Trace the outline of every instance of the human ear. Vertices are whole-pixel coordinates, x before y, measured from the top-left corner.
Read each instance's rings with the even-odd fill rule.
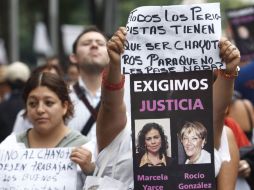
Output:
[[[78,61],[75,54],[71,53],[73,54],[69,55],[69,58],[70,62],[77,64],[78,62]]]
[[[64,117],[67,113],[69,106],[68,102],[66,101],[62,104],[63,108],[63,115]]]

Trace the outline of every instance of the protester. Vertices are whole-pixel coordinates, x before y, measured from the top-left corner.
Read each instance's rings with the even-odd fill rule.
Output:
[[[46,60],[46,64],[49,65],[53,65],[60,66],[61,68],[60,58],[56,55],[52,55],[54,56],[47,57]]]
[[[5,65],[0,65],[0,102],[1,102],[8,98],[9,93],[11,90],[11,89],[7,82],[7,66]]]
[[[73,85],[78,81],[79,75],[79,69],[77,64],[71,63],[67,66],[66,78],[67,82],[69,85]]]
[[[22,98],[22,92],[25,84],[30,75],[30,70],[28,66],[24,63],[20,62],[14,62],[7,67],[6,80],[7,83],[10,88],[10,90],[8,94],[8,98],[5,94],[5,100],[1,102],[0,107],[0,124],[1,128],[0,137],[0,142],[6,138],[12,131],[15,120],[18,113],[18,112],[24,108],[24,104]]]
[[[230,128],[226,127],[224,127],[224,129],[226,132],[228,143],[228,145],[230,153],[230,157],[231,157],[230,161],[224,161],[221,166],[221,168],[219,174],[217,178],[217,189],[220,190],[231,190],[235,189],[236,185],[236,181],[238,174],[239,154],[238,148],[236,142],[234,135]]]
[[[70,158],[71,160],[79,165],[82,171],[79,172],[77,184],[77,190],[82,189],[84,179],[82,179],[83,173],[88,174],[94,171],[94,164],[91,163],[91,153],[80,146],[84,144],[89,140],[77,131],[76,131],[66,126],[66,121],[73,115],[73,105],[70,99],[67,86],[62,78],[55,74],[47,72],[35,72],[27,82],[23,94],[23,99],[26,105],[25,112],[25,117],[32,123],[33,127],[24,132],[9,136],[0,146],[4,147],[4,145],[11,146],[9,144],[18,145],[24,148],[44,148],[67,147],[77,147],[72,152]],[[12,136],[16,136],[13,141]]]
[[[228,116],[232,118],[237,122],[244,132],[248,138],[251,143],[254,143],[253,129],[254,125],[254,115],[253,106],[250,100],[246,99],[236,98],[234,98],[229,106],[228,112]]]
[[[80,75],[77,83],[71,87],[71,91],[70,96],[74,106],[74,114],[73,118],[68,121],[68,127],[75,129],[79,131],[91,139],[96,143],[96,134],[95,123],[97,115],[97,111],[100,103],[101,91],[102,70],[108,65],[109,60],[106,45],[107,40],[105,36],[98,29],[94,27],[89,27],[79,35],[76,39],[73,44],[73,52],[70,56],[70,61],[73,63],[78,65],[80,71]],[[27,126],[26,121],[18,120],[20,121],[16,121],[15,125],[22,126]]]
[[[238,168],[238,176],[236,186],[236,190],[246,189],[246,190],[254,188],[253,184],[254,170],[254,154],[253,147],[242,129],[236,121],[232,118],[227,116],[225,119],[225,125],[232,130],[237,146],[237,150],[233,153],[235,154],[239,154],[238,152],[240,152],[240,160],[238,162],[239,167]],[[245,114],[243,111],[243,118]]]
[[[179,134],[179,137],[182,144],[184,148],[187,159],[185,163],[186,164],[194,164],[211,163],[211,155],[208,151],[204,150],[204,147],[206,143],[207,139],[207,130],[203,124],[199,122],[195,121],[193,122],[186,122],[183,126]]]
[[[254,103],[254,76],[253,72],[254,68],[254,60],[251,61],[245,65],[241,67],[239,74],[235,81],[235,90],[240,93],[242,99],[247,99],[251,101],[253,107]]]
[[[121,73],[120,59],[120,55],[124,50],[123,46],[124,46],[126,32],[125,28],[120,28],[109,41],[107,45],[110,58],[110,64],[109,68],[104,75],[102,89],[102,103],[99,112],[97,123],[97,137],[98,149],[100,153],[97,160],[97,166],[99,171],[104,156],[110,154],[110,158],[106,168],[102,171],[103,175],[110,176],[122,182],[127,186],[133,186],[133,178],[131,148],[130,144],[131,140],[131,132],[130,127],[127,123],[126,108],[123,99],[123,91],[124,77]],[[214,138],[214,147],[219,150],[221,143],[221,138],[223,127],[225,109],[231,100],[234,80],[240,59],[240,54],[237,48],[227,40],[223,38],[220,43],[220,54],[222,58],[226,63],[226,70],[219,70],[219,75],[213,85],[213,116]],[[114,165],[114,172],[111,170]]]
[[[234,135],[238,146],[238,151],[240,151],[240,158],[238,172],[238,176],[236,186],[236,190],[244,189],[248,190],[254,188],[254,181],[253,183],[254,175],[254,157],[253,144],[252,146],[253,140],[253,108],[250,100],[237,98],[237,94],[235,91],[235,95],[230,105],[227,113],[227,117],[225,119],[225,125],[232,129]]]
[[[59,68],[59,65],[50,64],[46,64],[41,66],[40,66],[34,69],[33,72],[34,73],[49,72],[57,75],[62,78],[64,77],[63,72],[61,68],[60,66]]]
[[[14,123],[13,127],[12,132],[17,133],[21,133],[19,132],[25,131],[30,128],[32,128],[32,124],[25,118],[23,117],[25,110],[23,109],[21,110],[20,110],[16,117],[15,123]],[[62,73],[61,69],[58,65],[54,65],[47,64],[37,67],[32,71],[33,75],[38,74],[42,72],[49,72],[57,75],[62,78],[64,77]]]
[[[64,76],[63,65],[61,63],[61,57],[60,57],[56,55],[52,55],[54,56],[47,57],[45,61],[45,64],[42,65],[46,65],[50,67],[52,66],[53,67],[58,70],[59,75]]]
[[[70,61],[75,64],[79,66],[80,75],[77,83],[73,87],[73,93],[71,95],[75,108],[74,118],[70,121],[69,126],[73,127],[82,132],[82,134],[87,135],[91,139],[96,139],[95,124],[96,119],[97,115],[97,111],[100,103],[101,91],[102,70],[108,65],[109,59],[106,46],[107,40],[106,36],[95,27],[89,27],[79,35],[76,39],[73,44],[72,53],[70,56]]]
[[[146,167],[163,166],[167,166],[171,165],[172,160],[167,155],[168,144],[167,137],[164,133],[162,126],[156,123],[148,123],[143,126],[143,127],[139,133],[138,136],[137,155],[138,159],[139,167]]]

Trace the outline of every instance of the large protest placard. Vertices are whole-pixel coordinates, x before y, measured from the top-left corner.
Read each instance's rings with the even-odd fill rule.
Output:
[[[224,68],[224,64],[220,61],[218,44],[221,34],[221,22],[220,7],[219,3],[212,3],[210,4],[184,5],[168,6],[150,6],[140,7],[134,10],[130,13],[126,27],[127,31],[127,41],[125,45],[125,51],[122,57],[122,72],[125,74],[148,73],[162,73],[175,71],[179,72],[184,71],[189,71]]]
[[[252,6],[244,7],[236,9],[227,10],[226,12],[228,19],[233,35],[236,45],[239,49],[241,53],[241,60],[246,61],[248,61],[254,58],[254,5]]]
[[[0,190],[76,190],[77,176],[77,168],[75,163],[70,160],[71,148],[52,148],[50,149],[24,149],[14,150],[0,149]]]
[[[134,174],[134,189],[145,190],[157,189],[161,190],[196,189],[216,189],[214,169],[212,110],[212,78],[211,71],[194,71],[190,72],[175,72],[168,74],[140,74],[130,75],[131,107],[133,150]],[[156,156],[158,160],[153,160]]]
[[[140,7],[132,11],[129,16],[127,26],[127,41],[125,45],[125,51],[121,58],[122,73],[130,76],[128,83],[130,95],[132,135],[134,180],[134,189],[142,189],[146,190],[157,189],[175,190],[180,189],[216,189],[214,165],[213,127],[212,86],[213,81],[212,70],[226,68],[219,55],[219,42],[221,35],[221,26],[220,5],[216,3],[206,4],[167,6],[156,6]]]

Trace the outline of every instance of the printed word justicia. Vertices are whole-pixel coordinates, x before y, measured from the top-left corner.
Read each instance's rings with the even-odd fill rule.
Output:
[[[204,110],[204,107],[202,102],[201,99],[197,98],[198,99],[170,99],[162,100],[164,99],[158,100],[143,100],[141,101],[141,105],[139,111],[142,112],[149,111],[147,112],[165,111],[184,110]]]

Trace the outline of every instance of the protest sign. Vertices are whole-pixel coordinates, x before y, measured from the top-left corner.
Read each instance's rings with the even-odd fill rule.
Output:
[[[127,93],[125,93],[125,101],[130,103],[129,90],[129,78],[128,74],[147,73],[167,73],[175,71],[179,72],[183,71],[184,72],[195,70],[205,70],[221,68],[226,68],[219,56],[219,50],[218,45],[221,34],[221,24],[220,3],[209,3],[207,4],[186,5],[164,6],[149,6],[137,8],[130,13],[126,27],[127,31],[127,40],[124,53],[121,58],[121,67],[123,75],[127,73],[125,87]],[[130,110],[130,104],[127,102],[127,109]]]
[[[179,72],[154,74],[140,74],[130,75],[131,109],[132,133],[133,156],[134,174],[134,189],[142,189],[146,190],[157,189],[177,190],[178,189],[216,189],[214,169],[213,139],[212,98],[212,71],[207,70],[203,71]],[[183,126],[190,123],[194,125],[192,133],[188,129],[185,135]],[[157,156],[158,161],[154,159],[151,154]],[[195,160],[192,160],[193,156],[197,156]],[[187,136],[191,133],[191,137]],[[188,140],[187,144],[184,142]]]
[[[70,160],[71,148],[52,148],[50,149],[17,149],[10,150],[4,149],[0,149],[0,190],[76,190],[77,171],[76,164]]]
[[[248,61],[254,58],[254,6],[247,6],[249,7],[244,7],[236,9],[227,10],[226,12],[231,29],[233,33],[233,37],[235,41],[236,45],[241,53],[241,60],[246,61]]]
[[[133,157],[134,181],[134,189],[142,189],[146,190],[157,189],[173,189],[216,189],[214,165],[213,127],[212,86],[213,82],[212,69],[224,69],[225,65],[219,56],[219,42],[221,35],[221,20],[219,3],[205,4],[168,6],[158,6],[140,7],[132,11],[129,16],[127,26],[127,40],[124,53],[121,58],[122,73],[127,75],[130,95]]]
[[[184,5],[168,6],[150,6],[140,7],[134,10],[130,13],[126,27],[127,31],[127,41],[125,45],[125,51],[121,58],[122,72],[124,74],[149,73],[168,73],[173,71],[182,72],[200,70],[210,70],[225,67],[220,58],[218,45],[221,33],[221,19],[219,3],[212,3],[210,4]]]

